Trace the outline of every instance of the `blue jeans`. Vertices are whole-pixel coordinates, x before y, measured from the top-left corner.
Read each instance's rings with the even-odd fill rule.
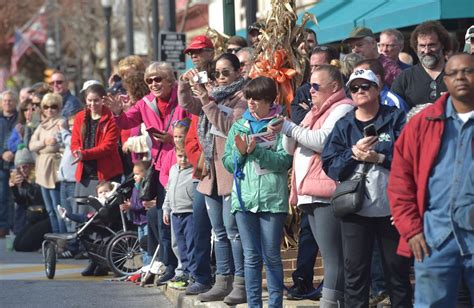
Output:
[[[57,206],[60,201],[60,194],[59,187],[58,183],[54,189],[49,189],[41,186],[41,190],[46,209],[49,216],[50,221],[53,234],[54,233],[66,233],[66,227],[57,210]]]
[[[62,207],[66,208],[67,212],[70,213],[77,214],[78,212],[77,205],[74,199],[75,193],[75,188],[76,182],[71,182],[61,181],[60,184],[60,201]],[[73,221],[68,221],[70,222],[65,222],[66,228],[68,232],[74,232],[77,224]]]
[[[195,188],[193,202],[193,218],[195,227],[194,234],[194,243],[195,247],[193,253],[193,257],[195,265],[194,279],[201,284],[210,285],[212,281],[210,262],[211,256],[211,225],[206,207],[204,195],[198,192]]]
[[[248,307],[262,307],[262,261],[265,260],[265,264],[268,294],[269,293],[268,307],[282,307],[283,297],[283,268],[280,251],[280,247],[283,233],[283,228],[287,215],[286,213],[277,214],[271,213],[265,213],[237,212],[235,216],[240,233],[244,252],[245,266],[245,282]]]
[[[292,274],[293,282],[296,283],[298,277],[303,278],[303,282],[307,289],[313,289],[313,285],[314,267],[319,248],[317,243],[313,235],[309,222],[307,213],[302,212],[301,217],[300,230],[298,242],[298,251],[296,265],[296,270]]]
[[[222,197],[215,195],[211,196],[205,196],[206,205],[214,234],[216,263],[216,274],[225,275],[232,275],[243,277],[244,275],[244,264],[242,244],[240,238],[239,230],[235,221],[235,217],[230,214],[231,202],[231,197],[229,196]]]
[[[171,232],[171,227],[163,223],[163,211],[161,207],[162,203],[158,209],[157,207],[158,231],[159,247],[158,260],[162,261],[165,266],[173,270],[177,267],[178,263],[177,259],[172,249]]]
[[[9,196],[10,194],[9,188],[8,181],[9,183],[10,170],[0,170],[0,228],[9,229],[9,220],[10,200]]]
[[[179,213],[177,214],[172,214],[172,218],[171,221],[178,248],[180,260],[182,265],[182,270],[187,276],[194,275],[195,267],[195,263],[193,259],[194,243],[194,224],[193,217],[192,213]]]
[[[145,223],[141,225],[138,225],[137,227],[138,239],[141,241],[143,237],[148,235],[148,231],[147,224]],[[143,255],[143,265],[148,265],[150,262],[151,257],[149,257],[147,253],[141,248],[140,247],[140,252],[141,250],[144,254]]]
[[[472,303],[474,300],[474,255],[461,256],[458,244],[452,234],[437,250],[430,247],[430,257],[424,257],[423,262],[414,262],[416,282],[415,293],[415,307],[455,307],[458,294],[458,290],[463,279],[469,290]]]

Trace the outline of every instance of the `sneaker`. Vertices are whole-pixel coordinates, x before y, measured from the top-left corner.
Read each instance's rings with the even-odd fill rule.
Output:
[[[174,269],[170,270],[171,269],[167,269],[159,278],[156,283],[157,287],[158,286],[165,284],[175,276],[174,271]]]
[[[74,255],[72,251],[67,249],[63,250],[60,254],[59,252],[58,257],[60,259],[70,259],[74,257]]]
[[[173,289],[181,290],[185,290],[189,283],[188,282],[188,277],[185,275],[181,275],[179,276],[175,276],[172,280],[168,281],[167,286]]]
[[[310,287],[309,287],[304,283],[302,278],[298,277],[296,280],[294,285],[288,289],[287,295],[287,299],[290,300],[301,300],[306,299],[313,300],[315,301],[321,299],[322,282],[318,288]]]
[[[192,282],[187,286],[185,294],[188,295],[196,295],[207,292],[208,291],[212,288],[212,285],[210,285],[202,284],[196,281],[195,281],[193,282]]]
[[[384,302],[387,298],[390,303],[390,300],[388,294],[384,292],[381,292],[376,295],[371,294],[369,298],[369,306],[371,307],[375,307],[380,303]]]

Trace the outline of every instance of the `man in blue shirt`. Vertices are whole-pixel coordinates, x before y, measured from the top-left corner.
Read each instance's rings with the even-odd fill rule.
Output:
[[[61,116],[66,117],[68,116],[71,110],[76,110],[81,108],[82,104],[76,96],[72,95],[68,88],[66,79],[64,75],[60,72],[55,72],[51,77],[50,87],[52,88],[54,93],[61,95],[63,98],[63,105],[62,112]]]

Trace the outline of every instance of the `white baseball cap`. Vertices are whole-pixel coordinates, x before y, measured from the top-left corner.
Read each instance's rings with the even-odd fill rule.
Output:
[[[86,81],[85,81],[82,88],[80,92],[82,93],[84,91],[89,87],[93,85],[99,84],[97,85],[102,85],[100,81],[96,80],[88,80]]]
[[[357,68],[350,76],[349,80],[346,84],[347,87],[350,87],[351,83],[355,80],[358,79],[362,79],[375,83],[379,88],[380,86],[379,81],[377,77],[374,73],[374,72],[370,70],[358,69]]]

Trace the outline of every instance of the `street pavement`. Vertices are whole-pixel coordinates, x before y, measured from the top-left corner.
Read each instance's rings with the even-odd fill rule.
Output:
[[[56,274],[52,281],[45,277],[42,255],[39,251],[29,253],[6,251],[6,239],[0,239],[0,306],[5,308],[16,307],[110,307],[118,308],[125,307],[170,307],[171,303],[166,298],[161,290],[157,288],[142,288],[130,282],[123,282],[109,281],[114,276],[96,277],[81,277],[80,272],[87,266],[88,260],[58,259]]]

